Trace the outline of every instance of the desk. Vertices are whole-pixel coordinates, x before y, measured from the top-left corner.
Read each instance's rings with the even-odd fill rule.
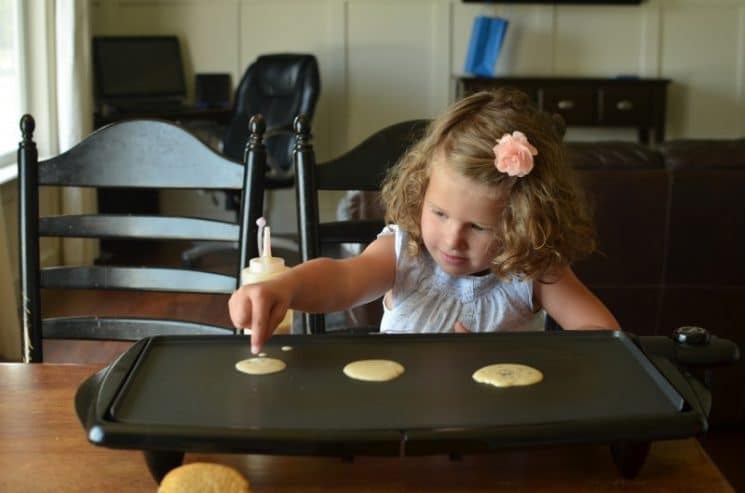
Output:
[[[232,108],[209,108],[185,107],[180,109],[168,110],[111,111],[98,111],[94,113],[94,128],[98,128],[107,124],[125,119],[140,118],[157,118],[182,123],[203,120],[217,123],[218,124],[228,124],[232,115]]]
[[[456,98],[461,98],[477,91],[504,86],[514,87],[525,92],[545,111],[562,115],[568,126],[603,127],[628,127],[637,129],[640,142],[650,144],[650,129],[656,144],[665,141],[666,88],[670,81],[666,79],[654,79],[634,78],[510,77],[489,78],[481,77],[456,77]]]
[[[636,480],[621,479],[606,446],[586,445],[505,451],[489,455],[467,456],[454,462],[443,456],[396,458],[357,457],[351,463],[332,458],[212,454],[187,454],[185,460],[221,462],[238,468],[248,477],[255,493],[301,491],[346,492],[363,490],[381,492],[427,491],[491,492],[496,491],[670,491],[733,492],[732,488],[696,440],[690,439],[654,443],[644,466]],[[154,491],[155,487],[140,451],[101,448],[89,444],[74,411],[73,398],[79,384],[101,366],[0,363],[0,491],[102,491],[133,492]]]
[[[211,108],[183,107],[170,110],[156,109],[146,109],[123,111],[108,109],[94,112],[94,129],[108,124],[128,119],[153,118],[171,121],[180,125],[199,136],[200,130],[204,137],[214,135],[221,137],[225,127],[231,120],[233,108]],[[156,214],[159,210],[159,195],[157,191],[136,189],[117,189],[101,187],[97,190],[98,212],[113,214]],[[135,249],[147,254],[157,242],[147,240],[129,241],[102,239],[100,262],[107,263],[112,256]]]

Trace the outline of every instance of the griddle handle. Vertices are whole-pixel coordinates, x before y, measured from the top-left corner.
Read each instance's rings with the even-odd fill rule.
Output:
[[[669,337],[661,336],[637,336],[636,340],[638,344],[645,353],[663,356],[675,363],[689,367],[701,368],[728,365],[739,360],[740,354],[738,346],[733,342],[727,339],[711,336],[707,344],[694,346],[678,343]]]
[[[75,395],[75,408],[77,416],[81,424],[87,431],[90,425],[95,419],[95,406],[92,404],[96,402],[97,393],[107,370],[104,368],[86,379],[78,388]]]
[[[665,337],[653,338],[646,338],[647,347],[642,347],[647,357],[668,380],[670,380],[690,405],[701,412],[702,416],[708,417],[711,411],[712,399],[708,385],[701,382],[698,377],[694,376],[689,369],[681,365],[675,360],[674,347],[675,343],[671,341],[665,341]],[[703,367],[705,375],[711,371],[707,368]],[[704,421],[703,427],[705,431],[708,426]],[[638,337],[636,343],[641,346]],[[653,350],[649,348],[655,346]]]
[[[100,424],[106,419],[106,414],[115,394],[119,389],[131,366],[145,346],[149,338],[144,338],[137,342],[114,361],[85,380],[78,388],[75,395],[75,408],[77,416],[86,432],[89,441],[96,444],[100,444],[106,440]]]

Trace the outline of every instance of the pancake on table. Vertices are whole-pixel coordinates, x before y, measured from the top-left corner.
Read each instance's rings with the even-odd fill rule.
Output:
[[[162,480],[158,488],[158,493],[199,493],[210,491],[225,493],[250,493],[249,481],[239,472],[228,466],[220,464],[203,462],[195,462],[180,466],[169,471]]]

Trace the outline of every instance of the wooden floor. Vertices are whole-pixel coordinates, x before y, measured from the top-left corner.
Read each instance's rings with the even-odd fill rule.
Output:
[[[190,319],[230,326],[227,308],[227,296],[178,295],[159,293],[144,295],[119,292],[92,292],[82,291],[71,295],[50,291],[43,294],[46,316],[93,313],[104,314],[130,314],[141,309],[151,315],[179,319]],[[745,424],[738,426],[715,426],[699,440],[736,490],[745,492],[745,463],[741,457],[745,448]],[[47,341],[44,345],[45,361],[53,362],[108,363],[128,347],[130,343],[105,342]],[[203,260],[199,267],[219,272],[228,272],[235,268],[236,256],[229,254]],[[159,265],[172,265],[178,262],[178,251],[163,249]]]

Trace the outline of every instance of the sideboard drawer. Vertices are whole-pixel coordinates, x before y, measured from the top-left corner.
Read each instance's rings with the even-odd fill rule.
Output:
[[[459,97],[465,97],[477,92],[493,90],[499,87],[518,89],[526,93],[532,101],[533,101],[537,104],[539,101],[539,94],[540,86],[513,84],[506,83],[508,84],[495,85],[492,79],[484,78],[474,78],[466,80],[460,80],[457,90]]]
[[[541,109],[550,113],[558,113],[563,117],[568,125],[591,125],[596,122],[595,93],[594,89],[590,87],[583,87],[579,86],[575,87],[568,86],[566,87],[555,87],[545,88],[540,91],[540,98],[539,98]]]
[[[497,77],[491,78],[457,76],[456,81],[456,99],[467,96],[477,91],[502,87],[512,87],[522,90],[546,112],[562,114],[567,126],[598,127],[632,127],[637,129],[639,141],[650,144],[650,130],[654,143],[664,142],[665,132],[666,88],[670,79],[626,78],[541,77]]]
[[[652,96],[647,88],[637,87],[603,87],[598,89],[599,101],[599,121],[604,124],[611,125],[627,125],[642,124],[649,121],[652,104]]]

